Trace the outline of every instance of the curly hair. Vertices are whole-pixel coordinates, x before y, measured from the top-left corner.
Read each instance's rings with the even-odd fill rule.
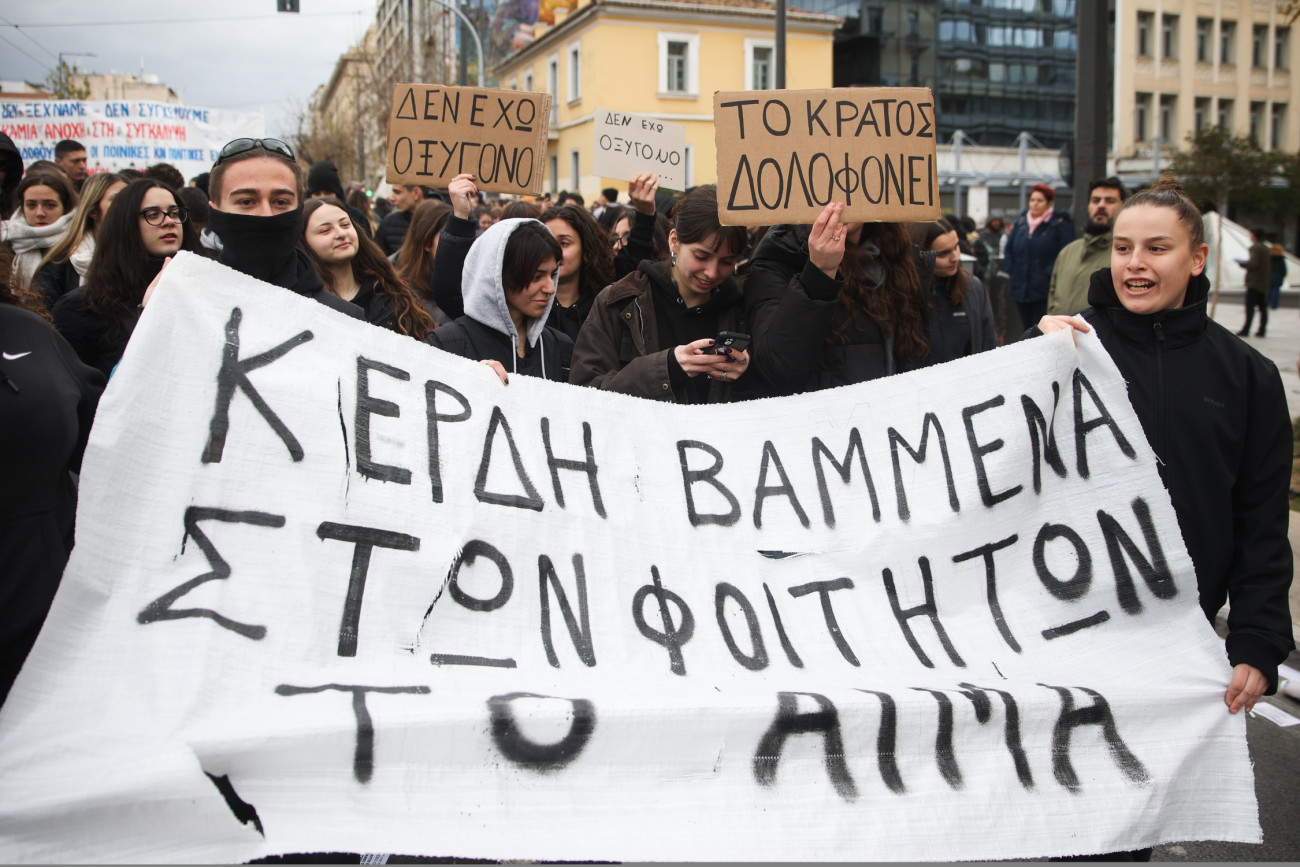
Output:
[[[610,247],[606,230],[582,207],[567,204],[547,209],[539,218],[542,223],[559,220],[570,226],[577,235],[581,246],[582,261],[580,270],[579,289],[581,295],[598,293],[615,280],[614,255]]]
[[[841,267],[845,280],[839,301],[841,316],[827,339],[827,343],[847,343],[849,330],[859,312],[865,313],[878,324],[885,335],[894,337],[896,354],[903,359],[920,359],[931,351],[924,315],[924,299],[911,236],[901,223],[867,223],[862,226],[860,243],[847,245]],[[883,268],[883,282],[877,282],[868,272]]]
[[[362,231],[357,230],[357,252],[350,262],[354,277],[359,283],[369,280],[373,282],[377,294],[385,296],[391,305],[398,329],[401,333],[422,341],[435,327],[434,321],[413,290],[400,278],[378,245]],[[333,206],[351,219],[346,206],[333,195],[311,199],[305,204],[303,216],[304,235],[298,242],[314,263],[328,291],[337,295],[333,274],[306,242],[305,228],[314,212],[324,206]]]

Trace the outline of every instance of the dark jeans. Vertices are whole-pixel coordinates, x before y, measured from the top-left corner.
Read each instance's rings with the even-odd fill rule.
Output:
[[[1257,306],[1260,313],[1260,323],[1257,336],[1264,336],[1266,330],[1268,318],[1268,310],[1266,294],[1260,291],[1247,289],[1245,301],[1246,307],[1246,320],[1239,334],[1244,336],[1249,333],[1254,316],[1254,311]]]

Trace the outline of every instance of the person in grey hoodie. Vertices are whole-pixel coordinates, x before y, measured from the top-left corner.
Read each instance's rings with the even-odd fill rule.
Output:
[[[567,334],[545,325],[557,292],[557,273],[563,250],[547,227],[536,219],[509,219],[496,222],[475,241],[465,260],[462,281],[465,315],[431,332],[425,340],[430,345],[492,366],[505,381],[509,372],[567,382],[573,345]]]

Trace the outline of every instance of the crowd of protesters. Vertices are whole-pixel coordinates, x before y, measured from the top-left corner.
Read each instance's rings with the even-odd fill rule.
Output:
[[[843,203],[830,203],[812,224],[753,228],[721,225],[712,184],[669,197],[651,174],[630,177],[624,204],[617,189],[605,189],[590,208],[579,195],[488,205],[470,174],[456,177],[445,190],[394,185],[387,213],[344,185],[332,162],[301,166],[292,147],[275,139],[237,139],[224,146],[212,170],[188,182],[171,166],[87,175],[84,148],[56,148],[63,162],[24,165],[12,143],[0,135],[0,201],[5,218],[0,260],[0,438],[6,482],[0,492],[0,703],[45,619],[73,541],[75,479],[98,401],[169,258],[184,249],[373,325],[488,365],[503,380],[527,374],[661,401],[700,404],[789,395],[874,380],[998,348],[990,281],[1002,261],[1029,337],[1061,329],[1095,330],[1119,367],[1170,494],[1196,570],[1202,607],[1210,619],[1230,600],[1227,653],[1234,670],[1224,699],[1234,714],[1277,688],[1277,666],[1294,647],[1288,603],[1292,561],[1287,536],[1292,436],[1277,367],[1206,316],[1205,246],[1200,213],[1168,178],[1131,197],[1113,177],[1092,185],[1084,235],[1077,239],[1049,188],[1034,188],[1028,209],[1003,237],[1000,219],[980,230],[968,219],[908,224],[846,222]],[[1259,276],[1270,252],[1259,233],[1248,266],[1261,313],[1270,287]],[[961,266],[963,252],[976,263],[972,274]]]

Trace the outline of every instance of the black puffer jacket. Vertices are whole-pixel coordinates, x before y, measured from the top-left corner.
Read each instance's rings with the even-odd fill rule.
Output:
[[[862,382],[927,365],[930,359],[897,360],[892,336],[887,337],[877,323],[863,311],[858,313],[846,333],[846,343],[827,343],[827,337],[840,327],[843,315],[838,297],[844,280],[828,277],[810,262],[808,250],[809,225],[776,226],[766,234],[755,253],[744,290],[745,317],[752,330],[751,357],[773,394],[791,394]],[[928,293],[933,281],[934,257],[916,253],[923,291]],[[882,281],[890,279],[883,273],[878,275]]]
[[[1128,384],[1129,397],[1155,453],[1197,575],[1201,608],[1211,622],[1225,601],[1229,601],[1227,650],[1230,663],[1254,665],[1269,678],[1271,695],[1277,684],[1277,666],[1294,647],[1288,593],[1292,578],[1288,495],[1292,457],[1292,432],[1282,380],[1275,365],[1207,316],[1206,303],[1209,282],[1202,274],[1191,278],[1183,307],[1147,315],[1130,314],[1118,301],[1109,268],[1094,272],[1088,289],[1091,308],[1083,312]]]
[[[392,211],[381,221],[375,234],[374,239],[379,245],[385,254],[390,256],[399,250],[409,229],[411,221],[411,216],[410,212]]]

